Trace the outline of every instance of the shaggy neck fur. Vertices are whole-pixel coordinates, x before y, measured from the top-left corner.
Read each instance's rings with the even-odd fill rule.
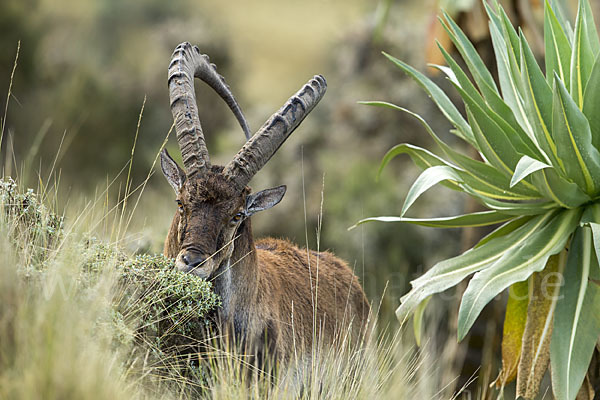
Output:
[[[257,278],[258,269],[256,252],[252,236],[250,219],[246,219],[240,226],[237,233],[238,237],[234,242],[234,248],[230,260],[224,260],[211,278],[215,292],[222,298],[222,316],[228,321],[234,324],[236,332],[243,332],[247,324],[249,313],[248,305],[253,304],[256,298],[258,289]],[[235,320],[230,320],[235,316]]]

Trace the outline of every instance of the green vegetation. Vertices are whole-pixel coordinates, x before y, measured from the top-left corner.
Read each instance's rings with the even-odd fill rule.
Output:
[[[502,225],[462,255],[438,263],[412,283],[412,290],[402,298],[396,313],[402,323],[414,314],[415,332],[419,335],[420,322],[430,296],[456,285],[474,273],[462,298],[458,318],[458,339],[464,338],[485,305],[506,289],[510,289],[505,321],[502,348],[503,366],[496,383],[500,387],[517,378],[517,396],[534,399],[550,362],[553,392],[557,399],[573,399],[577,396],[590,396],[593,392],[586,374],[600,336],[600,184],[600,121],[597,110],[600,106],[600,43],[588,0],[581,0],[574,28],[546,2],[544,19],[545,75],[537,62],[523,33],[515,29],[501,7],[485,4],[497,65],[499,86],[471,43],[455,22],[446,13],[442,23],[463,59],[468,71],[462,69],[454,58],[440,46],[448,66],[434,66],[446,75],[464,102],[466,119],[437,84],[407,64],[387,54],[389,59],[419,83],[454,127],[452,133],[476,149],[482,160],[472,159],[448,146],[419,115],[393,104],[382,102],[367,103],[400,110],[417,118],[438,145],[438,154],[414,145],[401,144],[391,149],[383,159],[382,168],[398,154],[408,154],[416,165],[424,170],[409,190],[400,217],[377,217],[361,221],[403,222],[439,228]],[[486,207],[486,211],[448,217],[424,218],[405,218],[406,212],[420,195],[436,184],[467,194]]]
[[[120,368],[129,374],[160,374],[161,379],[191,389],[203,383],[202,371],[196,356],[210,326],[208,314],[220,304],[209,283],[193,275],[177,273],[172,261],[160,255],[128,257],[117,248],[85,235],[81,238],[64,230],[64,219],[47,208],[33,190],[21,191],[15,181],[9,178],[0,181],[0,197],[3,262],[1,269],[3,287],[0,326],[3,340],[0,349],[0,398],[27,398],[27,393],[44,398],[85,397],[90,385],[100,385],[104,376],[109,382],[113,373],[117,382],[122,380]],[[83,376],[61,384],[61,378],[53,368],[69,368],[70,359],[59,360],[63,351],[68,355],[74,352],[93,353],[92,367],[98,368],[98,380],[85,381]],[[103,382],[112,387],[100,390],[95,398],[109,398],[127,387]],[[10,378],[21,375],[36,382],[18,381]],[[150,364],[140,368],[134,364],[139,358]],[[105,368],[106,362],[118,364],[119,368]],[[46,362],[36,367],[32,363],[36,360]],[[71,340],[74,347],[63,349]],[[78,377],[78,371],[69,371]]]

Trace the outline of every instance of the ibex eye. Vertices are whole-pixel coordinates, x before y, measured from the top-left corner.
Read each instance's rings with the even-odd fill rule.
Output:
[[[238,213],[232,218],[232,222],[236,222],[236,223],[240,221],[242,219],[243,215],[242,213]]]

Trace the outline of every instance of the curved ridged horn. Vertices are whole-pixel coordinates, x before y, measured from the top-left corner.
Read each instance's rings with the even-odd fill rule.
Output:
[[[182,154],[183,162],[189,176],[202,171],[210,166],[209,155],[199,118],[193,82],[195,76],[210,86],[226,103],[232,111],[243,129],[247,139],[250,137],[250,131],[246,120],[240,108],[231,91],[225,82],[223,77],[216,72],[216,66],[210,63],[208,56],[201,54],[197,46],[193,46],[186,42],[177,46],[172,56],[168,71],[168,81],[170,96],[171,109],[175,123],[178,143]]]
[[[281,109],[270,117],[255,135],[251,138],[225,167],[223,173],[240,188],[245,187],[253,176],[263,167],[283,143],[299,125],[325,94],[327,86],[325,79],[320,75],[316,75],[285,103]]]

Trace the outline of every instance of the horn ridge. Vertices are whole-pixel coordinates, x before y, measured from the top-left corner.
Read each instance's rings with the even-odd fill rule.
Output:
[[[240,188],[245,187],[253,176],[262,168],[291,134],[318,103],[326,92],[327,86],[324,76],[316,75],[283,105],[276,113],[271,116],[259,130],[242,148],[224,169],[223,173]]]
[[[195,76],[200,79],[211,87],[226,103],[238,121],[247,139],[250,138],[250,130],[244,115],[232,92],[222,76],[218,73],[214,64],[210,63],[209,56],[200,53],[198,46],[191,46],[187,41],[175,47],[168,70],[168,83],[170,95],[170,104],[175,123],[178,141],[182,156],[188,175],[191,175],[210,167],[209,155],[199,118],[193,82]]]
[[[199,118],[193,83],[194,72],[193,74],[194,64],[198,61],[193,59],[190,51],[191,47],[187,42],[179,45],[175,50],[169,65],[168,76],[171,109],[175,123],[177,139],[182,155],[183,162],[188,175],[193,175],[204,170],[210,166],[209,156]]]

